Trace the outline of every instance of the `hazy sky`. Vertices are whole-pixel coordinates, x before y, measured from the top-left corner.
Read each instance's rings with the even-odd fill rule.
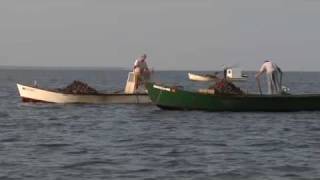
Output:
[[[168,69],[213,70],[220,69],[221,64],[240,64],[244,69],[251,70],[258,69],[263,60],[271,58],[285,70],[305,70],[320,71],[320,0],[0,0],[0,65],[43,66],[69,66],[130,67],[133,63],[135,58],[142,53],[148,53],[149,65],[157,69]]]

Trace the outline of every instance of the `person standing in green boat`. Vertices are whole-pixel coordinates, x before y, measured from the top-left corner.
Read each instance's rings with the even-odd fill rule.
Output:
[[[277,94],[281,94],[282,90],[281,91],[282,77],[282,71],[279,66],[278,66],[274,63],[268,60],[267,59],[261,67],[260,70],[256,75],[257,80],[259,80],[260,76],[264,73],[266,73],[267,79],[268,90],[268,94],[273,94],[271,95]]]

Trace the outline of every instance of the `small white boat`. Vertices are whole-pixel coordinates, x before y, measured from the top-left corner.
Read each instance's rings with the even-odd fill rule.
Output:
[[[49,90],[41,88],[23,85],[21,84],[17,84],[18,90],[23,102],[35,102],[56,103],[60,103],[64,104],[69,103],[82,103],[105,104],[113,103],[118,104],[144,104],[151,103],[151,101],[147,94],[148,93],[134,93],[134,91],[126,92],[133,88],[134,88],[135,78],[133,73],[129,73],[128,78],[126,89],[125,93],[109,93],[87,94],[70,94],[57,91],[53,90]]]
[[[217,78],[213,75],[204,75],[194,74],[189,72],[188,74],[188,78],[193,81],[200,81],[204,82],[211,81],[215,80]]]

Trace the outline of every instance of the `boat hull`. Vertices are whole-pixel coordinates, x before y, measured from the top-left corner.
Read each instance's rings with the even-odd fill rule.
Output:
[[[81,103],[102,104],[139,104],[146,104],[151,103],[151,101],[147,94],[107,94],[89,95],[67,94],[33,87],[17,84],[20,96],[23,102],[35,102],[58,103],[64,103],[62,104],[71,103]]]
[[[155,104],[159,107],[164,109],[179,110],[193,110],[216,111],[268,111],[272,112],[291,111],[307,111],[320,110],[320,94],[310,95],[280,95],[276,96],[266,95],[255,95],[233,96],[221,96],[217,95],[186,91],[163,86],[151,83],[147,83],[146,87],[151,100]]]

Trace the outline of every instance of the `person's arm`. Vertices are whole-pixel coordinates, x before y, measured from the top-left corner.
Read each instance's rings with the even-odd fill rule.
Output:
[[[145,61],[145,68],[148,72],[149,70],[147,63]]]
[[[256,79],[259,79],[261,75],[262,75],[264,71],[263,72],[259,71],[255,76]]]
[[[280,73],[280,74],[284,74],[283,73],[280,67],[277,67],[277,68]]]
[[[282,88],[282,85],[283,73],[280,67],[277,66],[277,69],[280,74],[280,88]]]
[[[144,71],[149,71],[146,61],[144,60],[143,62],[142,60],[141,67],[143,70]]]
[[[260,69],[258,73],[255,75],[256,79],[258,79],[266,70],[265,65],[263,64]]]

